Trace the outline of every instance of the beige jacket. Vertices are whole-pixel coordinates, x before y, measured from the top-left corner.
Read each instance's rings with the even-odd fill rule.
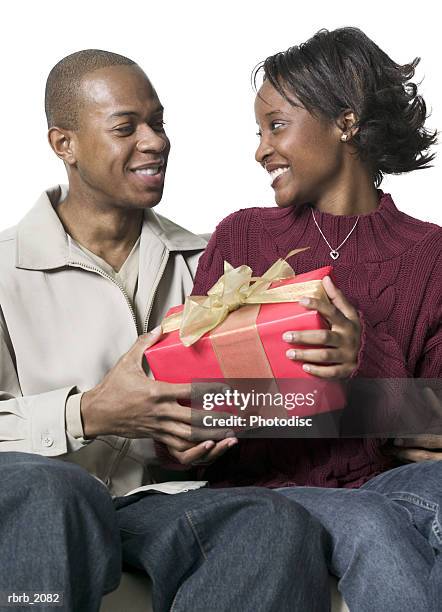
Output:
[[[199,256],[207,244],[206,240],[187,231],[150,210],[146,210],[141,234],[137,310],[144,309],[145,315],[143,330],[137,330],[135,315],[124,290],[85,256],[72,251],[68,237],[53,207],[64,197],[63,189],[57,186],[43,193],[35,205],[17,226],[0,233],[0,450],[29,452],[64,459],[78,463],[105,482],[112,494],[119,495],[153,481],[149,467],[154,457],[152,439],[127,439],[116,436],[102,436],[91,442],[74,437],[67,431],[65,417],[66,401],[70,395],[87,390],[96,385],[136,340],[138,335],[157,326],[170,306],[182,303],[191,290]]]

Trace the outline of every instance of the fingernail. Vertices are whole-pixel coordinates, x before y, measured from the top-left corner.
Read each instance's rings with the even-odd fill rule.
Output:
[[[303,305],[308,305],[310,303],[310,299],[306,297],[302,297],[304,298],[299,299],[299,303]]]
[[[161,325],[159,325],[153,329],[149,331],[149,334],[154,335],[155,335],[160,332],[162,328]]]
[[[237,439],[233,439],[229,441],[227,445],[228,447],[229,448],[230,448],[237,444],[238,440]]]
[[[232,430],[228,430],[225,435],[225,438],[233,438],[235,436],[235,432]]]
[[[296,351],[294,349],[290,349],[286,351],[286,356],[291,359],[297,358],[296,357]]]
[[[311,371],[311,369],[310,365],[306,364],[305,363],[302,367],[304,371],[309,372]]]
[[[288,342],[292,342],[296,341],[298,337],[296,333],[297,332],[285,332],[282,337],[283,340]]]
[[[215,446],[215,443],[213,441],[209,441],[204,444],[204,448],[207,450],[209,450]]]
[[[395,440],[394,438],[394,445],[398,446],[402,446],[404,442],[404,440],[400,438],[396,438]]]

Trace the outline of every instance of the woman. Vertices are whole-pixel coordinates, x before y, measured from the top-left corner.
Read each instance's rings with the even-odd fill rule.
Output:
[[[378,190],[383,174],[404,172],[427,167],[433,156],[427,152],[436,137],[425,129],[426,107],[411,79],[418,60],[402,67],[394,62],[360,30],[347,27],[330,32],[322,30],[306,43],[270,57],[259,67],[265,78],[254,102],[260,141],[255,158],[269,174],[278,208],[253,208],[238,211],[220,223],[200,262],[193,293],[204,295],[223,272],[224,259],[236,266],[247,264],[259,276],[278,258],[299,247],[311,247],[289,261],[298,274],[332,263],[337,286],[327,277],[323,283],[332,303],[325,307],[312,298],[304,305],[320,311],[330,324],[329,332],[286,330],[287,358],[302,361],[304,369],[320,379],[442,377],[442,232],[440,227],[414,219],[398,211],[390,195]],[[213,444],[208,451],[202,444],[184,453],[169,450],[181,463],[217,460],[204,470],[204,477],[216,486],[261,485],[271,487],[303,506],[324,525],[331,539],[324,548],[330,571],[340,578],[339,587],[351,610],[434,610],[442,608],[442,534],[440,508],[442,504],[442,463],[427,461],[397,467],[378,439],[270,440],[243,440],[221,457],[226,448]],[[290,344],[304,344],[307,348],[295,351]]]

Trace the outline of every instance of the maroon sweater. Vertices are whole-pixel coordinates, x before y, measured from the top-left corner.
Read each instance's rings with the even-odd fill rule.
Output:
[[[320,235],[313,221],[310,208],[250,208],[235,212],[220,223],[199,263],[193,293],[199,295],[205,294],[223,272],[223,260],[235,266],[248,264],[256,275],[261,275],[278,257],[283,257],[294,248],[310,246],[308,250],[292,258],[290,262],[296,273],[303,273],[333,263],[336,284],[360,313],[362,326],[362,339],[357,369],[353,375],[371,378],[442,377],[442,230],[439,226],[412,218],[397,209],[390,195],[381,193],[379,209],[360,217],[357,227],[340,251],[340,257],[334,262],[330,259],[328,246]],[[209,467],[203,469],[199,475],[216,486],[260,485],[269,487],[299,485],[334,487],[357,487],[375,475],[392,466],[391,460],[382,454],[380,441],[352,439],[245,439]],[[334,246],[340,244],[353,226],[357,216],[336,216],[315,210],[315,216],[328,241]]]

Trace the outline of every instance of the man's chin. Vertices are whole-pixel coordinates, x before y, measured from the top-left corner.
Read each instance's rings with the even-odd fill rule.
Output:
[[[155,194],[139,194],[126,199],[121,201],[120,207],[124,208],[141,209],[153,208],[159,204],[162,198],[162,192]]]

